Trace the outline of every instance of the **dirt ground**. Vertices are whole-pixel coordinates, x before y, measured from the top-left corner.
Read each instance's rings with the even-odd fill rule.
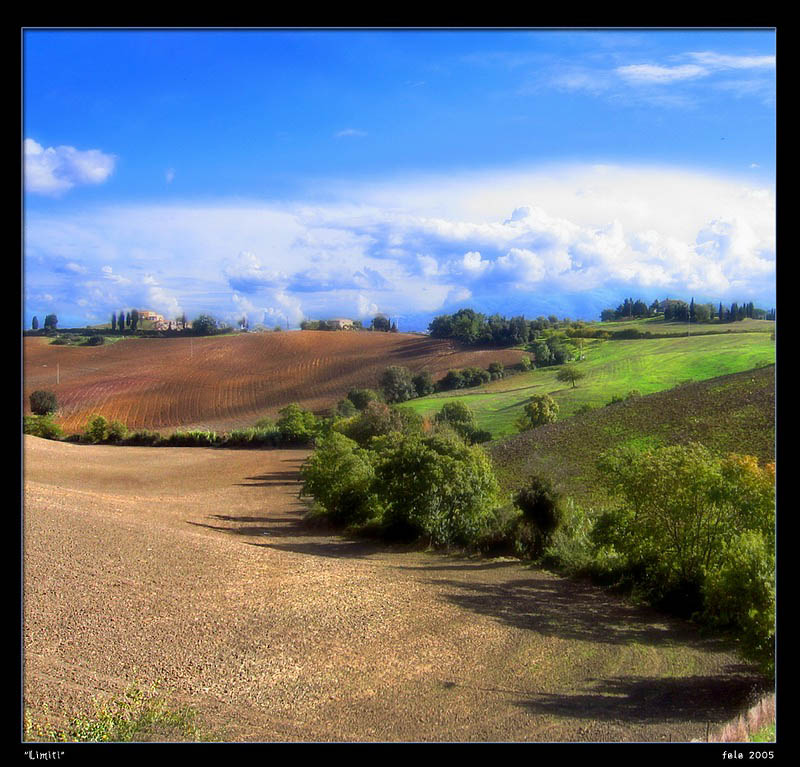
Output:
[[[299,450],[260,451],[72,445],[24,436],[24,704],[32,713],[90,711],[92,697],[120,695],[132,682],[160,682],[172,703],[194,706],[203,724],[225,741],[293,742],[430,741],[666,742],[704,739],[707,727],[729,720],[743,708],[756,680],[735,656],[688,625],[511,560],[463,558],[351,540],[303,527],[297,471],[307,453]]]

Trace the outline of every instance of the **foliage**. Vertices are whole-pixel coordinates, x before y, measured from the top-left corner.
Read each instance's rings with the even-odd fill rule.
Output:
[[[122,422],[115,420],[108,425],[108,429],[106,437],[106,441],[111,442],[122,442],[127,436],[127,426]]]
[[[45,316],[44,325],[44,330],[56,330],[58,323],[58,317],[54,314],[49,314]]]
[[[86,440],[94,444],[105,442],[108,436],[109,430],[109,424],[107,419],[101,415],[94,415],[89,421],[85,430],[84,435]]]
[[[371,328],[376,331],[389,332],[391,329],[391,323],[388,317],[382,314],[377,314],[373,319],[371,323]]]
[[[334,428],[339,431],[363,447],[367,447],[373,438],[385,435],[395,431],[403,433],[421,433],[423,421],[421,417],[412,411],[391,407],[385,403],[372,400],[358,416]]]
[[[155,685],[145,691],[135,684],[125,691],[122,696],[109,702],[95,700],[93,713],[75,715],[64,729],[52,727],[47,721],[37,723],[27,711],[25,717],[24,740],[28,742],[163,742],[208,740],[209,736],[198,727],[195,713],[190,707],[170,708],[167,700],[159,694]]]
[[[431,394],[435,391],[435,386],[431,373],[424,371],[412,377],[412,383],[414,387],[417,397],[422,397]]]
[[[563,495],[555,489],[550,479],[542,475],[532,475],[529,479],[527,484],[517,491],[513,497],[514,503],[522,512],[524,518],[532,525],[534,533],[532,549],[530,553],[534,556],[540,555],[548,544],[563,518]]]
[[[375,390],[366,388],[368,389],[354,389],[347,393],[347,397],[359,411],[363,411],[367,406],[371,402],[380,400],[380,395]]]
[[[37,330],[39,327],[39,323],[38,318],[39,317],[35,316],[32,319],[32,324],[31,326],[33,330]]]
[[[487,524],[497,499],[497,484],[488,458],[479,447],[471,447],[438,436],[426,437],[393,433],[377,440],[374,490],[384,508],[382,520],[385,528],[390,534],[401,534],[412,538],[425,537],[434,545],[468,544],[477,540]]]
[[[198,336],[207,336],[212,335],[218,331],[218,323],[215,318],[207,314],[202,314],[192,322],[192,329],[194,334]]]
[[[366,522],[377,508],[377,502],[371,490],[374,473],[370,452],[358,446],[356,442],[337,432],[332,432],[318,442],[313,453],[301,468],[303,483],[301,495],[312,496],[333,521],[344,525]]]
[[[559,408],[557,404],[549,395],[544,394],[542,395],[533,395],[524,406],[524,413],[516,422],[517,427],[521,432],[530,429],[549,423],[554,423],[557,419]]]
[[[400,366],[391,366],[385,370],[380,379],[380,386],[387,402],[391,403],[400,402],[404,402],[417,396],[410,372],[407,368]]]
[[[47,415],[55,412],[58,408],[57,398],[54,392],[47,390],[37,390],[32,392],[29,398],[30,406],[32,413],[36,415]]]
[[[284,440],[288,442],[309,442],[316,434],[320,425],[315,415],[311,411],[305,410],[297,403],[293,403],[279,411],[280,418],[276,422],[277,428]]]
[[[585,372],[581,369],[573,364],[571,365],[567,365],[557,372],[557,380],[564,382],[571,383],[574,389],[576,386],[576,382],[586,377]]]
[[[755,458],[733,454],[721,459],[697,442],[641,451],[624,448],[610,451],[598,461],[603,481],[618,500],[615,506],[598,517],[593,536],[598,547],[618,553],[626,570],[652,601],[676,608],[679,604],[687,613],[696,610],[710,623],[736,631],[745,655],[759,662],[768,672],[771,668],[774,639],[774,541],[775,507],[774,464],[759,465]]]
[[[52,419],[51,415],[33,415],[29,416],[23,416],[23,433],[42,438],[47,439],[60,440],[63,436],[63,431]]]
[[[191,430],[185,431],[179,430],[160,440],[160,444],[164,446],[177,447],[213,447],[219,445],[222,439],[216,432],[208,430]]]
[[[101,335],[97,334],[93,334],[87,339],[86,344],[88,346],[97,346],[105,344],[105,337]]]
[[[491,362],[488,367],[488,371],[492,380],[497,380],[503,378],[505,374],[504,367],[501,362]]]

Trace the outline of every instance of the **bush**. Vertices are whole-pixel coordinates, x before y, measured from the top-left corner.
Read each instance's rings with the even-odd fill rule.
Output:
[[[364,523],[376,512],[377,503],[371,489],[374,472],[369,451],[360,448],[356,442],[335,431],[318,441],[315,450],[300,470],[303,481],[301,495],[312,496],[333,522],[346,525]]]
[[[416,392],[416,396],[421,397],[431,394],[435,391],[435,385],[431,374],[427,371],[423,371],[412,378],[412,383]]]
[[[102,345],[106,342],[104,336],[97,334],[91,336],[87,339],[86,344],[88,346],[97,346]]]
[[[531,370],[534,366],[532,361],[530,357],[523,357],[518,364],[519,369],[523,371],[523,372]]]
[[[218,445],[221,441],[221,437],[212,431],[197,430],[181,431],[179,430],[162,439],[160,444],[173,447],[213,447]]]
[[[84,435],[86,440],[94,444],[105,442],[108,435],[109,424],[106,418],[101,415],[95,415],[88,422]]]
[[[63,432],[61,428],[53,422],[51,416],[46,415],[23,416],[23,433],[46,439],[60,440],[63,436]]]
[[[125,437],[124,441],[126,445],[137,446],[153,446],[159,443],[162,437],[157,433],[146,430],[138,430]]]
[[[525,405],[523,415],[517,420],[516,425],[519,430],[523,431],[556,421],[559,409],[557,403],[548,395],[533,395]]]
[[[502,363],[498,362],[494,362],[489,364],[488,371],[492,380],[497,380],[503,378],[505,374],[504,367]]]
[[[120,442],[126,438],[128,430],[126,425],[119,421],[112,421],[108,427],[108,432],[106,437],[106,441],[115,443]]]
[[[561,495],[554,487],[548,478],[538,475],[533,475],[528,479],[528,484],[516,492],[513,497],[514,503],[521,511],[525,520],[531,524],[535,534],[533,538],[532,555],[539,556],[548,544],[563,519],[563,500]]]
[[[367,407],[370,402],[376,401],[380,401],[381,397],[374,389],[353,389],[348,393],[347,397],[353,404],[357,410],[362,411]]]
[[[294,403],[279,411],[280,417],[276,424],[278,431],[285,442],[305,443],[310,442],[317,433],[320,425],[313,412],[302,409],[298,404]]]
[[[334,427],[346,436],[356,442],[362,447],[368,447],[373,438],[386,435],[392,432],[398,432],[406,434],[422,432],[423,418],[411,410],[407,409],[394,408],[382,402],[373,401],[368,404],[364,411],[355,418]]]
[[[400,366],[391,366],[385,370],[380,379],[380,387],[388,403],[404,402],[417,396],[410,372],[407,368]]]
[[[391,434],[376,441],[375,492],[384,508],[382,521],[387,532],[404,534],[410,537],[425,537],[434,545],[475,544],[485,530],[497,499],[498,487],[488,458],[481,448],[468,446],[438,436],[426,437]]]
[[[29,397],[31,412],[36,415],[48,415],[55,412],[58,408],[57,397],[53,392],[46,390],[35,390]]]

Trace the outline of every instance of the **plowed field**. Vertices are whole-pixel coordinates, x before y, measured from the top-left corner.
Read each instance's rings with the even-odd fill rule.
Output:
[[[27,413],[29,393],[39,388],[55,391],[60,405],[56,420],[68,433],[82,431],[94,413],[125,423],[131,429],[169,430],[178,427],[223,430],[248,426],[262,416],[274,416],[279,409],[295,401],[317,412],[331,407],[352,388],[376,387],[381,373],[390,365],[403,365],[415,373],[428,370],[437,379],[450,369],[471,366],[486,367],[495,360],[511,366],[522,358],[520,351],[461,349],[450,341],[408,334],[306,331],[257,333],[199,338],[131,339],[100,347],[53,346],[44,338],[24,338],[24,403]]]
[[[135,680],[144,685],[159,681],[172,706],[191,704],[204,727],[228,741],[689,741],[735,716],[747,702],[756,679],[724,645],[701,637],[693,626],[629,604],[595,588],[524,567],[518,561],[459,558],[335,537],[302,526],[297,469],[307,453],[297,450],[248,451],[72,445],[24,437],[24,705],[35,716],[90,712],[92,698],[118,696]]]

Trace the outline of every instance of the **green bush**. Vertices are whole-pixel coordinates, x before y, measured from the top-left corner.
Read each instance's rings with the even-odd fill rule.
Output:
[[[556,402],[547,394],[533,395],[525,405],[523,414],[517,419],[516,424],[518,430],[523,431],[556,421],[558,416],[559,408]]]
[[[63,431],[58,425],[54,423],[49,415],[33,415],[23,417],[23,433],[46,439],[59,440],[63,437]]]
[[[371,401],[358,416],[334,427],[363,447],[368,447],[373,438],[396,432],[408,434],[422,432],[423,418],[413,411],[405,408],[396,408],[377,401]]]
[[[422,397],[431,394],[435,391],[435,386],[431,373],[424,371],[412,377],[412,383],[414,387],[417,397]]]
[[[117,443],[122,441],[126,438],[128,431],[127,426],[123,423],[119,421],[114,421],[109,424],[106,439],[107,442]]]
[[[109,424],[106,418],[101,415],[95,415],[88,422],[84,435],[86,440],[94,444],[102,443],[106,441],[109,433]]]
[[[469,446],[437,436],[427,437],[394,433],[375,440],[376,453],[374,490],[384,508],[382,521],[387,532],[415,538],[425,537],[434,545],[443,546],[454,544],[469,545],[477,542],[489,523],[498,495],[498,486],[488,458],[481,448]]]
[[[126,445],[137,446],[153,446],[159,443],[162,440],[160,434],[146,430],[139,430],[129,434],[125,437],[124,442]]]
[[[377,502],[371,490],[374,473],[370,453],[359,447],[356,442],[335,431],[318,441],[313,453],[301,468],[303,483],[301,495],[313,497],[333,522],[346,525],[364,523],[377,511]]]
[[[279,417],[276,426],[283,440],[290,443],[309,443],[319,431],[320,424],[313,412],[302,409],[297,403],[293,403],[279,411]]]
[[[370,402],[376,401],[380,401],[381,397],[374,389],[354,389],[349,392],[348,393],[347,397],[353,404],[357,410],[362,411],[368,406]]]
[[[385,370],[380,379],[380,386],[387,402],[392,403],[403,402],[416,397],[417,393],[410,372],[407,368],[400,366],[391,366]]]
[[[161,444],[174,447],[213,447],[218,445],[222,439],[218,434],[212,431],[200,430],[195,430],[183,431],[179,430],[162,439]]]
[[[57,396],[53,392],[46,390],[37,390],[32,392],[29,399],[31,411],[35,415],[48,415],[55,412],[58,408]]]

